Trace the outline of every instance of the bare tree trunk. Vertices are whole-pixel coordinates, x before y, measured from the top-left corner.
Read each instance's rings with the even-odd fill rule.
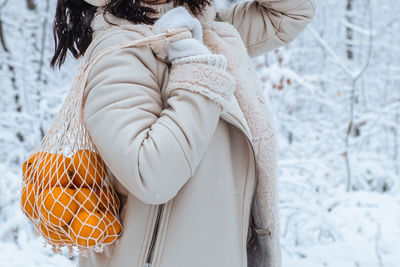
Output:
[[[1,17],[1,13],[0,16],[0,42],[5,52],[9,52],[9,51],[6,45],[4,34],[3,27],[3,23]]]
[[[44,58],[46,47],[47,28],[48,20],[48,16],[47,16],[49,9],[49,0],[46,0],[45,18],[44,19],[42,26],[42,33],[41,42],[40,57],[39,64],[37,81],[41,81],[42,79],[42,71],[44,64]],[[46,81],[43,82],[46,83]]]
[[[346,29],[346,42],[347,40],[346,51],[347,59],[349,60],[353,60],[354,56],[353,49],[353,43],[352,45],[353,39],[353,30],[351,26],[347,26]],[[349,24],[352,24],[353,20],[352,18],[353,2],[355,0],[347,0],[346,11],[346,16],[345,14],[346,19]]]
[[[33,0],[26,0],[28,10],[36,10],[37,6]]]
[[[5,52],[9,52],[9,51],[6,45],[4,33],[3,26],[3,22],[1,16],[2,9],[6,6],[9,0],[5,0],[5,1],[1,3],[0,8],[0,42]]]
[[[350,101],[350,118],[347,129],[345,141],[346,152],[344,154],[346,166],[347,176],[347,180],[346,191],[350,191],[351,190],[352,180],[352,174],[350,161],[349,154],[349,150],[350,146],[349,141],[353,128],[354,122],[354,114],[355,100],[356,86],[357,80],[353,79],[352,84],[351,96]]]
[[[400,173],[400,168],[399,149],[399,134],[398,127],[392,127],[392,129],[394,137],[394,159],[395,171],[396,175],[399,175]],[[398,125],[399,125],[400,119],[400,115],[398,112],[395,116],[395,124]]]
[[[357,83],[363,75],[369,66],[370,61],[372,56],[373,44],[373,38],[372,27],[373,29],[372,20],[372,11],[371,0],[367,0],[367,8],[369,15],[369,35],[367,57],[365,63],[361,68],[359,72],[354,74],[351,76],[352,80],[351,88],[352,88],[351,92],[350,105],[350,117],[348,125],[346,134],[345,141],[346,152],[344,153],[346,165],[347,175],[347,183],[346,190],[347,192],[351,190],[352,182],[352,174],[349,155],[350,147],[349,140],[354,128],[354,111],[356,103],[357,103],[356,98]]]

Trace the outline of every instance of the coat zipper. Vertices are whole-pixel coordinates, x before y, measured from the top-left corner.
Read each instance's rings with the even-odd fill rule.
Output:
[[[155,224],[153,230],[152,237],[148,250],[146,257],[145,263],[144,267],[150,267],[152,266],[153,254],[156,240],[158,233],[159,226],[161,218],[161,215],[165,204],[162,204],[157,207],[157,215]]]

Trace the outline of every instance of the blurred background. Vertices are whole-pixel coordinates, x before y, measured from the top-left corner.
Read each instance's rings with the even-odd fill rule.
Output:
[[[307,29],[291,44],[253,60],[264,85],[266,99],[274,116],[274,125],[279,137],[280,166],[279,187],[283,267],[300,266],[311,267],[324,266],[335,267],[400,266],[400,71],[400,0],[319,0],[316,17]],[[76,266],[76,258],[68,258],[68,254],[55,255],[42,238],[34,236],[33,227],[20,210],[21,164],[43,137],[59,109],[70,86],[80,61],[69,58],[61,70],[50,70],[49,63],[53,53],[52,25],[56,1],[44,0],[0,0],[0,266]],[[217,5],[231,5],[231,2],[217,0]]]

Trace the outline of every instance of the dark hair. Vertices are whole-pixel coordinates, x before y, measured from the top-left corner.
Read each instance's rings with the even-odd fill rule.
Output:
[[[53,25],[53,34],[55,46],[55,51],[52,59],[49,65],[53,68],[57,65],[59,69],[65,61],[68,52],[69,50],[76,59],[84,54],[92,40],[92,30],[90,25],[96,11],[97,7],[91,5],[83,0],[58,0]],[[153,8],[147,7],[141,5],[141,0],[110,0],[104,9],[103,16],[107,23],[114,24],[107,20],[105,14],[108,12],[117,17],[126,19],[136,24],[153,24],[156,19],[148,15],[157,13]],[[186,4],[190,10],[195,15],[201,15],[204,8],[213,0],[169,0],[174,1],[179,5]],[[152,2],[146,1],[149,5]]]

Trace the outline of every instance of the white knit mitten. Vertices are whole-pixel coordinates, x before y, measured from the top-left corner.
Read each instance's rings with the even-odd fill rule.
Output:
[[[183,89],[199,93],[209,98],[217,103],[221,106],[221,114],[227,113],[232,103],[236,82],[233,76],[226,71],[227,63],[225,56],[218,54],[212,54],[210,55],[201,55],[191,56],[174,59],[172,62],[168,84],[164,92],[168,98],[172,90]]]
[[[193,37],[185,39],[172,42],[168,44],[168,59],[171,63],[174,59],[190,56],[204,55],[208,55],[212,54],[210,50],[202,43],[202,27],[199,20],[190,15],[188,11],[184,7],[180,6],[170,10],[160,17],[154,24],[152,28],[153,33],[158,34],[163,33],[165,30],[177,28],[186,27],[191,31]]]

